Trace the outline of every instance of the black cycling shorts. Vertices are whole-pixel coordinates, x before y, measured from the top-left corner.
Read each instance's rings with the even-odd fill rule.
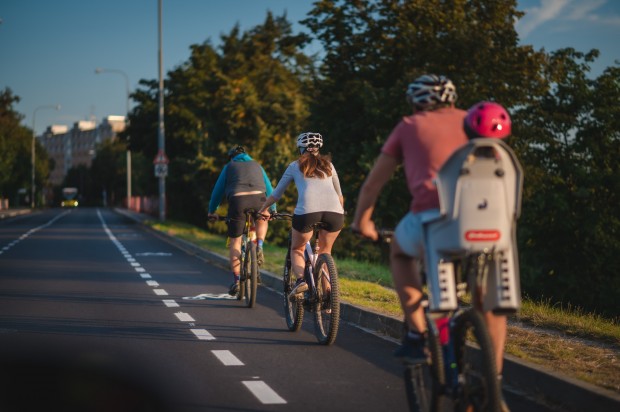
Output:
[[[326,230],[329,232],[336,232],[341,230],[344,225],[344,214],[333,212],[317,212],[301,215],[293,214],[292,227],[299,232],[303,233],[307,233],[313,230],[313,225],[320,222],[323,224],[322,229]]]
[[[228,224],[228,237],[233,238],[240,237],[243,233],[245,225],[245,215],[244,211],[247,209],[254,209],[257,213],[266,200],[265,194],[253,194],[249,195],[245,195],[231,196],[228,200],[229,205],[228,216],[231,219]]]

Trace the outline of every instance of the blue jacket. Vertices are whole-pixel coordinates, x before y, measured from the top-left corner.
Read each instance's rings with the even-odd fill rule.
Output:
[[[226,173],[229,162],[223,168],[217,180],[211,195],[209,206],[208,213],[214,213],[219,206],[226,192],[226,188],[227,184],[226,179],[227,173]],[[272,185],[263,168],[259,164],[263,177],[266,189],[265,195],[267,196],[271,195],[273,189]],[[231,159],[231,162],[248,162],[253,160],[247,153],[241,153]],[[276,211],[275,204],[269,209],[274,212]]]

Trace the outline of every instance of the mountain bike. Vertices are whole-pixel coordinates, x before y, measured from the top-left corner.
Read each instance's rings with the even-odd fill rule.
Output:
[[[494,350],[492,342],[480,310],[461,301],[459,308],[449,312],[431,312],[427,296],[426,294],[422,304],[427,325],[426,349],[428,356],[428,362],[423,364],[404,364],[403,374],[410,411],[421,412],[440,412],[450,405],[457,411],[501,411],[501,389],[498,383]],[[481,285],[485,278],[488,265],[493,259],[493,252],[472,254],[454,261],[458,265],[455,279],[459,298],[472,302],[480,298]],[[389,230],[380,230],[379,241],[390,243],[393,233]],[[407,332],[406,325],[403,333]]]
[[[289,232],[288,246],[283,271],[284,312],[288,330],[296,332],[301,328],[305,310],[314,314],[314,331],[319,344],[330,345],[334,343],[339,329],[340,313],[340,300],[337,268],[331,255],[326,253],[320,253],[320,243],[319,234],[322,224],[318,223],[313,226],[314,246],[311,240],[307,242],[304,254],[305,259],[304,278],[308,286],[308,290],[291,298],[289,296],[296,283],[296,279],[291,270],[291,238],[292,232]],[[292,214],[274,213],[271,219],[292,219]]]
[[[423,266],[428,295],[423,303],[427,326],[426,348],[429,358],[427,363],[419,365],[405,365],[404,375],[408,401],[412,411],[440,411],[451,403],[456,411],[502,411],[503,402],[496,366],[495,351],[481,311],[491,311],[498,314],[514,313],[521,307],[518,262],[516,243],[516,224],[520,211],[523,178],[522,169],[512,150],[504,143],[495,139],[474,139],[453,153],[439,171],[436,180],[440,203],[439,217],[423,223],[425,252]],[[391,231],[379,232],[379,238],[384,241],[391,239]]]
[[[240,272],[239,290],[236,296],[238,300],[244,300],[245,305],[249,308],[254,308],[257,296],[257,287],[259,280],[259,272],[257,258],[257,249],[255,223],[255,219],[262,217],[253,209],[244,209],[245,219],[245,223],[241,241]],[[226,216],[218,216],[218,220],[223,220],[229,223],[232,219]]]

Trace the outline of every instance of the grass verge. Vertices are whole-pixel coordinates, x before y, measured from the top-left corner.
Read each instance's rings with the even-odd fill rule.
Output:
[[[607,389],[620,392],[620,325],[617,319],[607,319],[595,314],[589,314],[575,307],[554,305],[548,300],[534,301],[525,297],[519,315],[511,317],[506,348],[506,353]],[[336,259],[341,285],[341,296],[344,301],[388,315],[398,317],[403,316],[397,296],[391,285],[391,276],[387,266],[347,259]],[[181,222],[168,221],[164,223],[147,220],[146,224],[157,230],[182,239],[224,256],[228,255],[225,237]],[[265,259],[264,269],[276,274],[281,273],[285,252],[284,248],[266,244],[264,249]]]

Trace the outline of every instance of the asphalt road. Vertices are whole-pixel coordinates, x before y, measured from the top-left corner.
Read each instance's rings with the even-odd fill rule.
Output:
[[[282,296],[276,291],[261,286],[256,307],[249,309],[227,295],[231,275],[143,230],[131,220],[108,209],[70,209],[51,209],[0,221],[0,410],[131,411],[401,411],[407,410],[401,367],[391,356],[396,344],[345,322],[333,347],[319,346],[313,334],[312,318],[307,313],[302,330],[294,334],[286,329],[281,307]],[[545,407],[515,392],[504,393],[512,411],[549,411]]]

